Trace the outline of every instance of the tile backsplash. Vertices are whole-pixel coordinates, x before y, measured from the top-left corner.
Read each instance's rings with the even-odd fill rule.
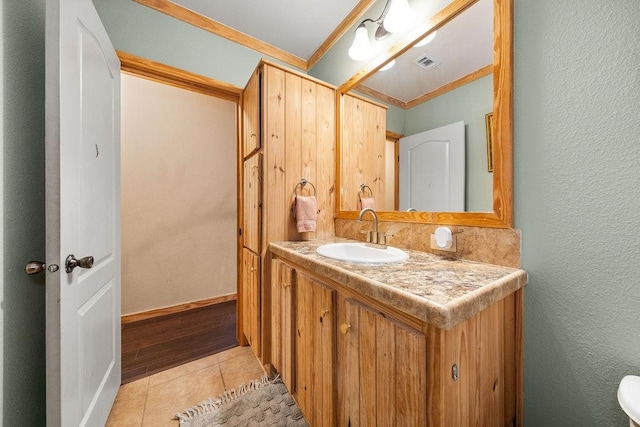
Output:
[[[461,226],[448,226],[457,239],[456,252],[439,251],[430,248],[430,236],[439,225],[380,221],[379,231],[394,235],[388,239],[389,245],[401,248],[428,252],[444,256],[511,267],[520,267],[520,230]],[[349,219],[335,219],[335,236],[356,240],[364,240],[364,235],[360,232],[372,229],[372,221],[359,222]]]

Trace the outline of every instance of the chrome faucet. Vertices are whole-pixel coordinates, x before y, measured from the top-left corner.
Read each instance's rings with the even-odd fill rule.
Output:
[[[365,208],[360,211],[358,218],[359,223],[366,212],[370,212],[373,217],[373,231],[363,231],[363,233],[367,235],[366,242],[368,245],[387,248],[386,238],[388,237],[386,233],[378,233],[378,218],[376,212],[371,208]]]
[[[374,227],[373,231],[377,236],[378,230],[378,218],[376,212],[371,208],[365,208],[360,211],[358,218],[358,221],[361,222],[363,217],[366,212],[370,212],[372,214],[374,223]]]

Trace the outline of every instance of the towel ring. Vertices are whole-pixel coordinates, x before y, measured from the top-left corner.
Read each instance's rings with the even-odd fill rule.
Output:
[[[299,182],[294,188],[294,192],[295,196],[298,196],[297,191],[298,186],[303,187],[307,184],[311,185],[311,186],[313,189],[313,195],[316,196],[316,189],[314,185],[309,181],[303,178],[299,181]]]
[[[361,183],[359,189],[360,187],[360,192],[365,193],[365,189],[368,189],[369,193],[370,196],[374,196],[373,195],[372,191],[370,187],[363,183]]]

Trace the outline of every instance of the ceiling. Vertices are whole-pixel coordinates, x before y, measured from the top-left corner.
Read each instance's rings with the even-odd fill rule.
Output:
[[[342,36],[351,31],[365,18],[377,18],[387,0],[207,0],[134,0],[140,3],[214,33],[303,70],[309,70]],[[358,89],[385,102],[405,108],[410,103],[448,84],[484,67],[486,72],[492,62],[492,0],[479,1],[439,30],[435,39],[425,47],[411,49],[398,60],[394,68],[387,71],[380,71],[367,79]],[[441,63],[428,72],[418,68],[413,62],[422,53]],[[430,2],[419,0],[414,0],[410,2],[417,16],[431,16],[435,11],[423,14]],[[345,60],[349,60],[345,51]]]
[[[310,69],[344,34],[359,23],[363,14],[374,4],[385,0],[235,0],[133,0],[156,10],[211,32],[305,71]]]
[[[280,0],[276,1],[254,0],[219,0],[213,1],[191,0],[173,0],[173,2],[243,33],[268,43],[307,61],[358,4],[360,0]]]

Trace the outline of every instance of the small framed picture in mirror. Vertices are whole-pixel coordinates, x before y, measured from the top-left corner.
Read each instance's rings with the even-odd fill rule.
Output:
[[[493,112],[485,114],[486,129],[487,151],[487,156],[488,172],[493,172],[493,155],[492,146],[493,148],[492,139],[493,117]]]

